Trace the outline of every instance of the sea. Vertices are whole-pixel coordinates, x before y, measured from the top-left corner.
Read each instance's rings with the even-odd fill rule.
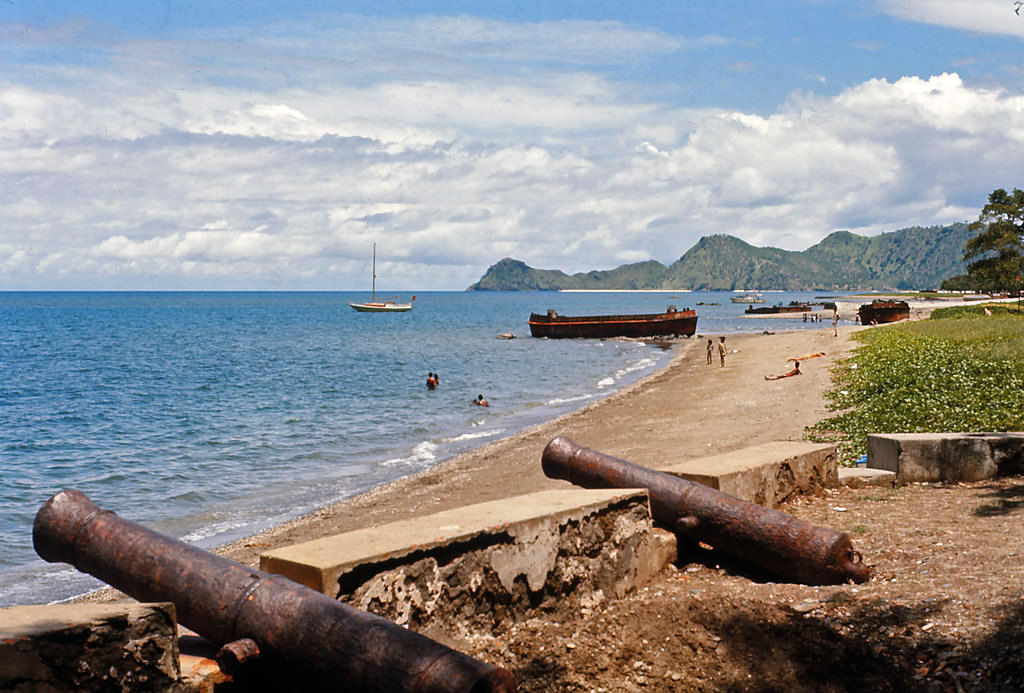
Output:
[[[205,549],[227,543],[403,476],[420,472],[443,460],[592,403],[663,367],[673,355],[672,341],[531,339],[527,322],[530,312],[585,315],[662,312],[668,304],[699,310],[698,335],[705,337],[744,332],[831,328],[829,323],[743,318],[744,305],[731,303],[729,292],[417,292],[412,312],[391,314],[354,312],[347,303],[369,298],[363,292],[0,292],[0,547],[0,606],[56,602],[100,588],[103,583],[66,565],[43,563],[32,548],[32,522],[41,504],[61,489],[78,488],[104,509]],[[818,293],[765,293],[768,303],[822,299]],[[432,391],[425,387],[428,371],[440,374],[440,386]],[[486,409],[470,404],[481,393],[492,405]]]

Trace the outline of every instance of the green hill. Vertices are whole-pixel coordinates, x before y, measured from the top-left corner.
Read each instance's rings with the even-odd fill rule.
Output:
[[[655,261],[627,264],[611,270],[596,270],[569,275],[559,270],[537,270],[508,257],[489,268],[482,278],[467,290],[655,289],[733,290],[738,289],[814,290],[884,290],[937,288],[944,279],[964,272],[963,254],[966,241],[971,235],[965,222],[942,227],[914,227],[870,237],[861,236],[845,231],[834,232],[817,244],[803,251],[790,251],[769,247],[760,248],[728,235],[705,236],[668,268]]]

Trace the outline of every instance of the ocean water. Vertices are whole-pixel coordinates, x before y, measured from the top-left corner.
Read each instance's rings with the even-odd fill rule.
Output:
[[[222,544],[367,490],[386,481],[423,470],[444,459],[593,402],[665,365],[673,347],[628,340],[550,340],[529,338],[528,314],[554,308],[563,314],[661,312],[668,303],[697,308],[699,336],[783,329],[825,329],[828,324],[743,319],[743,305],[729,303],[729,293],[420,292],[411,313],[368,314],[351,311],[346,302],[366,299],[362,293],[80,292],[0,292],[0,546],[0,606],[57,601],[103,586],[69,566],[43,563],[32,550],[31,525],[39,506],[60,489],[77,487],[104,509],[204,548]],[[815,298],[810,292],[765,294],[770,302]],[[428,370],[441,374],[439,389],[424,388]],[[485,410],[469,403],[483,393],[492,405]],[[496,338],[505,331],[518,335],[513,341]]]

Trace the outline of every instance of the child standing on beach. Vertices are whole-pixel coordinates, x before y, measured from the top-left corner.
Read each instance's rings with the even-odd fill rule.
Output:
[[[720,336],[720,342],[718,346],[718,350],[720,358],[721,363],[721,367],[724,367],[725,363],[726,350],[725,341],[725,336]]]
[[[714,349],[713,344],[713,340],[709,339],[707,343],[707,365],[712,365],[713,361],[713,353]]]

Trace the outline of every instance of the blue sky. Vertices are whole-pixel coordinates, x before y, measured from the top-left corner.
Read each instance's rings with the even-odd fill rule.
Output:
[[[495,2],[491,3],[225,2],[6,2],[0,10],[0,289],[363,289],[370,245],[378,243],[378,274],[385,289],[463,289],[503,256],[539,267],[578,271],[649,259],[671,264],[705,234],[730,233],[756,245],[803,250],[839,228],[869,235],[911,226],[974,220],[991,189],[1019,187],[1024,149],[1024,71],[1019,57],[1024,21],[1005,0],[728,3]]]

